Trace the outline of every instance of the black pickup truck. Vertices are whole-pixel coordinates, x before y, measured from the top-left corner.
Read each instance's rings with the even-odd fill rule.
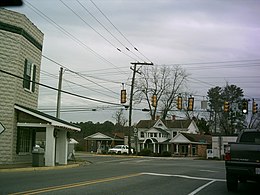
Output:
[[[241,131],[238,137],[236,142],[228,144],[225,149],[225,159],[226,175],[226,179],[227,187],[228,191],[237,191],[238,187],[238,181],[242,182],[246,182],[247,180],[256,181],[260,181],[260,130],[250,129],[245,130]]]

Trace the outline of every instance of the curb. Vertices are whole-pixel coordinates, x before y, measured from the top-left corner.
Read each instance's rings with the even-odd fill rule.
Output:
[[[34,171],[38,171],[51,170],[55,170],[64,169],[77,167],[81,166],[81,163],[75,163],[77,164],[65,165],[60,166],[46,167],[34,167],[18,168],[14,168],[0,169],[0,173],[5,172],[17,172]]]

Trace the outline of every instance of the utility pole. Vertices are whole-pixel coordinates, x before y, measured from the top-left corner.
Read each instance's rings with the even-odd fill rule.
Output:
[[[140,74],[137,69],[137,65],[153,65],[152,61],[151,63],[142,62],[144,63],[138,62],[133,62],[130,64],[134,65],[133,69],[132,67],[129,69],[133,70],[133,73],[131,85],[130,99],[129,108],[129,121],[128,138],[128,147],[129,145],[128,153],[131,154],[131,127],[132,123],[131,125],[132,119],[132,107],[133,97],[134,85],[136,72]],[[136,149],[137,151],[137,148]]]
[[[56,117],[56,118],[60,118],[60,111],[61,99],[61,95],[62,81],[63,71],[63,67],[60,67],[59,79],[58,88],[57,102]]]

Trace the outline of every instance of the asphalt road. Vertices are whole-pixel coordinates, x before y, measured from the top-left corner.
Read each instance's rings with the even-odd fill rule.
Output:
[[[162,194],[191,195],[195,194],[202,195],[248,194],[259,194],[260,191],[256,183],[247,183],[239,184],[239,193],[234,193],[228,192],[226,188],[225,177],[225,169],[223,161],[204,160],[196,160],[188,158],[139,158],[124,156],[101,156],[85,154],[81,154],[76,156],[91,163],[75,168],[56,170],[35,171],[0,173],[0,194],[92,194],[112,195],[117,194],[128,195],[136,195],[140,194],[145,195]]]

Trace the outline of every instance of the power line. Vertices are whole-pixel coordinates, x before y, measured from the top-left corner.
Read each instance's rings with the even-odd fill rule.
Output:
[[[58,90],[58,89],[41,83],[29,80],[27,81],[32,82],[40,86],[42,86],[46,88],[52,89],[53,90],[62,92],[62,93],[77,97],[84,99],[85,99],[96,102],[103,103],[113,105],[123,106],[121,104],[109,102],[97,99],[84,96],[73,93],[66,91],[62,90]],[[23,80],[28,80],[22,77],[11,73],[0,69],[0,72],[4,73],[17,78]]]
[[[87,78],[83,75],[81,75],[81,74],[71,70],[64,65],[63,65],[60,63],[59,63],[52,59],[42,54],[42,58],[43,57],[50,61],[71,72],[79,76],[92,83],[99,86],[100,87],[105,89],[117,95],[119,95],[119,93],[117,93],[111,90],[110,89],[103,86]],[[2,32],[1,33],[5,36],[19,43],[18,41]]]
[[[110,41],[100,33],[88,23],[75,11],[71,8],[64,2],[61,0],[59,1],[66,7],[80,19],[80,20],[94,31],[106,41],[118,51],[122,53],[130,58],[134,60],[137,60],[124,52],[119,48],[116,46]]]
[[[141,52],[128,40],[130,39],[127,39],[125,35],[115,26],[112,22],[104,13],[92,0],[90,0],[91,2],[99,11],[107,20],[118,32],[134,49],[135,50],[145,58],[149,61],[151,62],[151,60],[150,60]]]
[[[113,93],[118,95],[120,93],[117,93],[111,90],[110,89],[103,86],[87,78],[83,75],[77,72],[71,70],[65,66],[57,62],[52,59],[50,59],[50,58],[43,55],[42,55],[43,57],[49,60],[54,63],[59,65],[60,66],[64,68],[70,72],[77,75],[82,78],[96,85],[109,91]]]
[[[85,6],[77,0],[76,0],[81,7],[93,18],[95,19],[93,20],[96,20],[108,33],[115,39],[129,52],[130,52],[138,58],[140,57],[138,56],[134,53],[126,46],[114,35],[113,34],[112,32],[108,30],[108,28],[99,21],[86,7],[87,6]]]
[[[106,59],[95,51],[88,46],[80,40],[65,29],[41,11],[37,8],[27,1],[26,0],[26,4],[28,4],[31,9],[36,13],[47,21],[49,22],[59,30],[67,36],[73,40],[78,44],[84,48],[89,50],[89,51],[100,59],[109,64],[113,66],[118,69],[120,68],[118,67],[114,64],[108,60]]]

